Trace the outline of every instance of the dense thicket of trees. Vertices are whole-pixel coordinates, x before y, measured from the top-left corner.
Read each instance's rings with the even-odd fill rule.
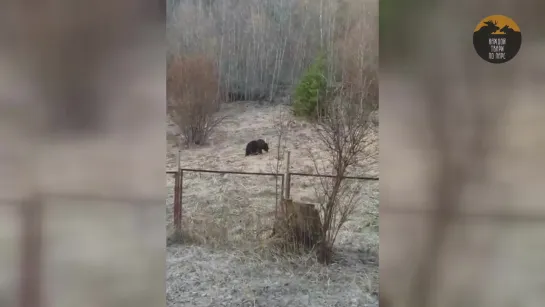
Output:
[[[273,97],[278,89],[291,88],[314,59],[321,49],[326,56],[328,81],[333,84],[348,76],[355,82],[366,80],[375,73],[378,62],[378,1],[342,0],[246,0],[167,0],[167,36],[169,60],[181,55],[188,57],[195,55],[204,55],[216,62],[219,73],[219,83],[223,89],[249,99],[268,99]]]

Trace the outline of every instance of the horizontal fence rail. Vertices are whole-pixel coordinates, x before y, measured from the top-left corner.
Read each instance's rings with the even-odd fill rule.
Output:
[[[273,176],[284,176],[284,174],[276,173],[255,172],[232,171],[230,171],[209,170],[196,169],[184,168],[179,169],[183,172],[191,172],[210,173],[229,174],[248,175],[252,175]]]
[[[215,173],[222,174],[228,174],[251,175],[276,176],[284,176],[284,174],[278,173],[254,172],[233,171],[215,170],[194,169],[188,168],[181,168],[180,171],[185,172]],[[329,178],[335,178],[335,175],[311,174],[304,173],[290,172],[289,175],[294,176],[318,177]],[[379,177],[355,176],[343,176],[342,179],[366,180],[375,181],[379,181]],[[179,172],[175,170],[170,170],[165,172],[168,175],[174,175]]]
[[[334,175],[313,174],[300,173],[296,173],[290,172],[289,174],[292,176],[298,176],[313,177],[332,178],[336,178],[336,176]],[[364,180],[377,181],[380,179],[377,177],[371,177],[361,176],[363,177],[357,176],[344,176],[341,178],[346,179]]]

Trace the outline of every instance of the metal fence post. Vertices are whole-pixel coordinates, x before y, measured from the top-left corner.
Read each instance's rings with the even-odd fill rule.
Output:
[[[180,228],[181,230],[181,225],[183,221],[183,176],[184,172],[182,168],[179,168],[179,174],[180,178],[179,183],[179,208],[180,224]]]
[[[280,203],[275,203],[275,218],[279,217],[278,216],[278,208],[279,204],[281,207],[284,200],[284,195],[285,179],[285,175],[283,174],[281,174],[281,184],[280,199]]]
[[[291,198],[290,195],[291,179],[290,170],[290,156],[291,152],[289,151],[287,151],[287,156],[285,177],[285,199],[289,199]]]
[[[181,205],[180,188],[181,174],[182,172],[180,166],[180,159],[181,151],[179,150],[177,155],[175,179],[174,188],[174,224],[176,231],[181,231]]]

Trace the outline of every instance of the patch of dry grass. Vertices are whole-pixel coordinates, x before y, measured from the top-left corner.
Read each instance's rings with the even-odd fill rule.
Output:
[[[184,176],[183,193],[183,230],[181,235],[172,231],[173,178],[168,178],[167,223],[170,235],[167,242],[184,244],[169,244],[169,275],[174,279],[181,272],[197,271],[195,278],[208,279],[216,285],[226,276],[219,268],[228,266],[227,272],[239,280],[225,287],[240,287],[235,294],[226,288],[213,294],[206,290],[209,295],[226,295],[239,305],[243,301],[280,300],[280,293],[295,290],[286,285],[283,291],[278,283],[296,278],[300,284],[297,288],[319,298],[320,304],[329,305],[327,301],[351,299],[361,302],[373,301],[370,295],[378,289],[378,182],[354,181],[350,183],[359,189],[357,199],[361,205],[339,233],[335,250],[334,263],[328,267],[318,265],[313,254],[285,255],[276,249],[268,237],[272,230],[275,211],[275,178],[270,176],[201,173],[185,172]],[[181,152],[181,166],[186,168],[256,172],[274,172],[277,152],[274,118],[288,107],[281,105],[260,105],[256,103],[234,103],[224,105],[222,113],[229,116],[211,137],[209,146],[196,148],[183,148]],[[323,157],[309,124],[294,119],[280,149],[291,151],[291,172],[314,173],[314,164],[307,153],[311,150],[314,156]],[[295,200],[312,203],[318,203],[319,178],[293,176],[291,194]],[[244,149],[247,141],[263,137],[269,144],[270,152],[262,155],[245,157]],[[350,175],[361,175],[378,176],[377,161],[363,157],[360,164]],[[174,128],[170,127],[167,169],[174,169],[177,150]],[[176,298],[170,298],[179,304],[190,298],[182,294]],[[208,258],[214,265],[198,264]],[[331,289],[336,289],[345,295],[333,294]],[[265,289],[255,284],[267,282]],[[302,303],[292,303],[296,306],[307,306]],[[177,287],[170,283],[171,292]],[[201,304],[208,299],[200,297]],[[186,283],[178,287],[190,287]],[[175,284],[184,282],[170,281]]]
[[[167,248],[167,306],[181,306],[185,305],[200,306],[370,306],[377,306],[378,276],[372,268],[377,266],[364,265],[363,261],[358,261],[354,264],[353,260],[338,261],[328,267],[320,265],[309,255],[300,256],[264,257],[259,253],[246,250],[224,250],[195,245],[183,246]]]
[[[217,129],[210,139],[210,146],[187,149],[182,149],[181,163],[182,167],[202,169],[229,170],[257,172],[271,172],[276,160],[276,131],[274,125],[274,119],[281,112],[290,113],[288,106],[282,105],[259,104],[254,102],[246,103],[231,103],[222,105],[222,113],[228,117]],[[315,167],[308,155],[309,149],[318,156],[324,158],[324,154],[319,152],[319,144],[313,132],[309,123],[292,118],[294,123],[289,127],[289,131],[286,137],[286,149],[291,151],[291,172],[308,172]],[[262,138],[269,143],[270,151],[262,156],[256,156],[244,157],[246,143],[257,138]],[[356,174],[366,173],[371,176],[378,174],[378,160],[362,157],[360,168],[352,171]],[[170,141],[167,153],[167,169],[175,167],[176,150],[174,141]],[[378,135],[369,135],[374,141],[374,150],[378,153]],[[170,140],[174,139],[175,127],[169,125]]]

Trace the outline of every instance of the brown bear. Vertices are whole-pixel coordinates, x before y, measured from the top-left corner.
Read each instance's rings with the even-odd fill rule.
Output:
[[[264,149],[264,151],[268,152],[269,148],[267,143],[262,139],[257,139],[259,140],[254,140],[249,142],[246,147],[246,156],[253,155],[262,154]]]

